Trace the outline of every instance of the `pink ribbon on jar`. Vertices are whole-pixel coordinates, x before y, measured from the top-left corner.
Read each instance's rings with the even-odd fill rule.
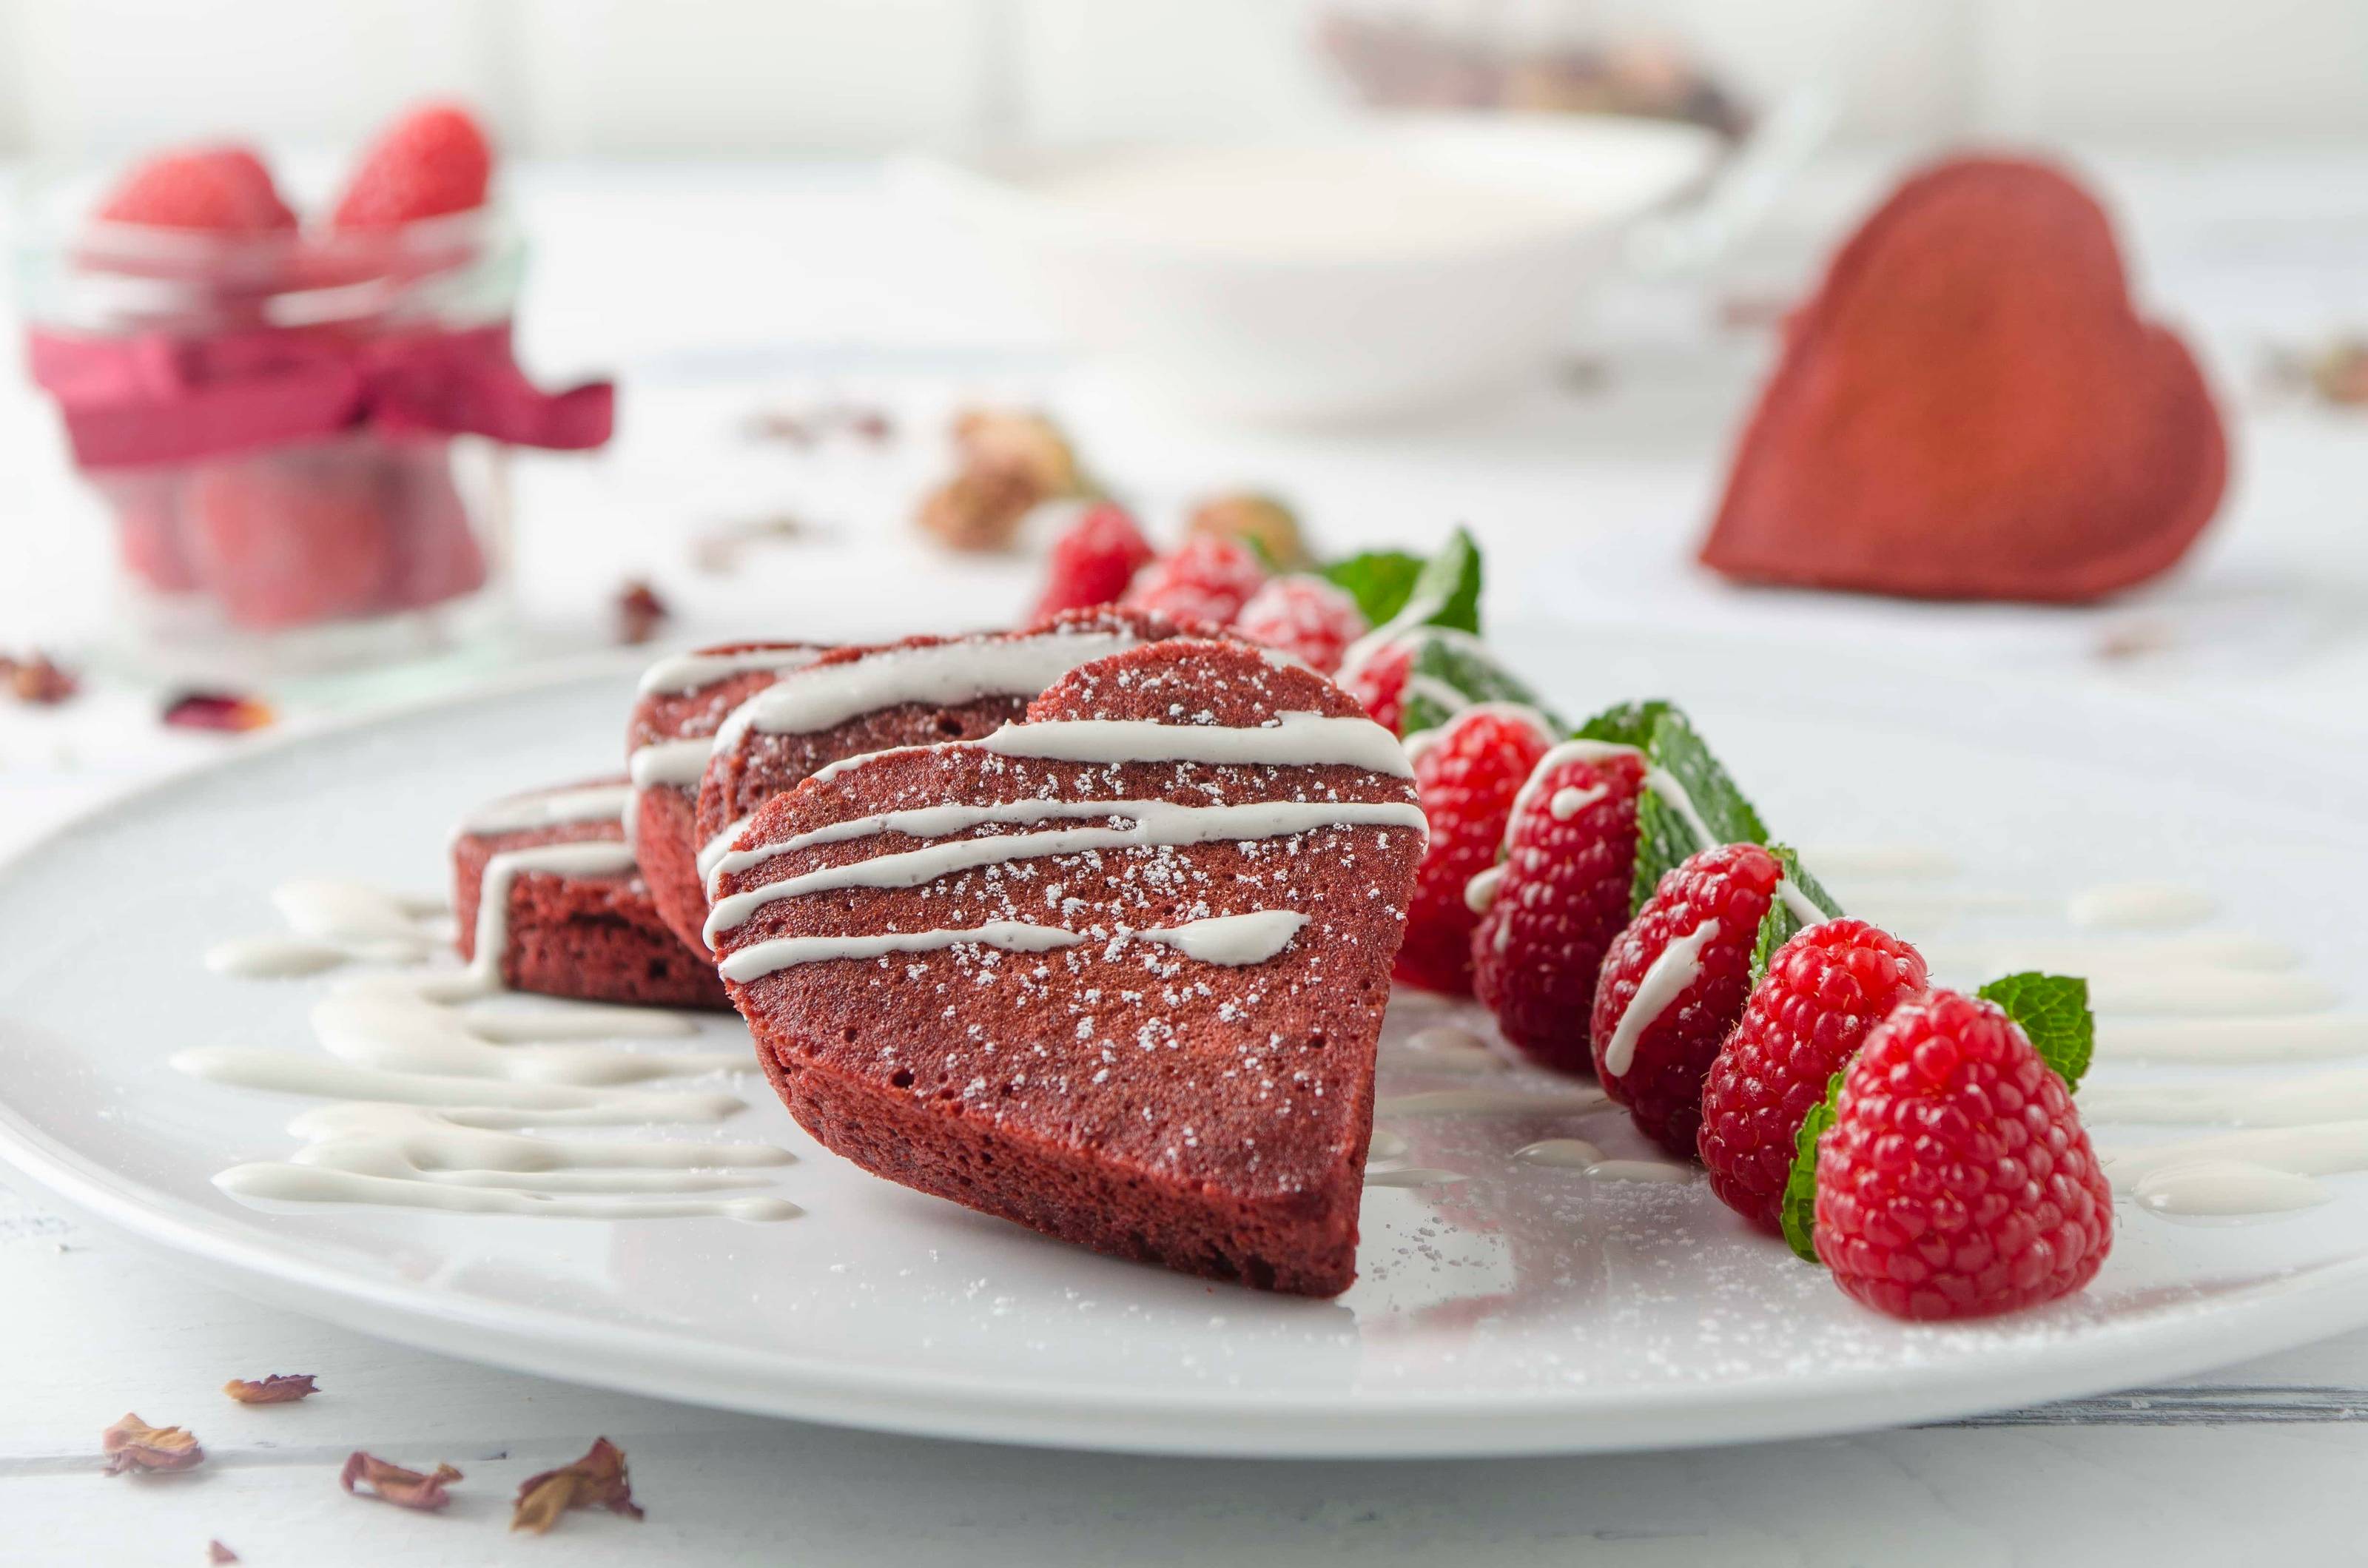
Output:
[[[82,335],[37,329],[28,334],[31,379],[58,401],[77,466],[88,470],[159,465],[290,444],[364,426],[391,434],[479,435],[510,445],[583,450],[607,442],[614,426],[614,383],[599,380],[552,394],[534,387],[513,359],[509,322],[480,327],[349,336],[287,329],[233,331],[196,337],[158,334]]]

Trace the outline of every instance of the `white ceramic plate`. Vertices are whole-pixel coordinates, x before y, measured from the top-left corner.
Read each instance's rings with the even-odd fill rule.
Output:
[[[191,1044],[304,1044],[303,1011],[325,980],[261,983],[212,977],[199,961],[210,940],[273,925],[265,894],[288,876],[341,873],[431,888],[450,820],[492,795],[612,769],[631,677],[577,673],[255,750],[69,828],[0,872],[0,1153],[77,1207],[251,1291],[388,1337],[541,1373],[713,1404],[896,1430],[1007,1441],[1230,1455],[1423,1455],[1630,1449],[1764,1438],[1931,1419],[2183,1374],[2368,1321],[2368,1183],[2290,1220],[2233,1227],[2180,1226],[2123,1205],[2115,1253],[2094,1289],[2051,1309],[1987,1325],[1907,1327],[1865,1313],[1777,1244],[1745,1233],[1702,1187],[1611,1184],[1507,1158],[1534,1137],[1583,1133],[1615,1152],[1643,1152],[1616,1110],[1573,1119],[1439,1118],[1396,1122],[1419,1163],[1467,1173],[1454,1187],[1370,1191],[1359,1284],[1336,1302],[1281,1300],[1097,1257],[874,1180],[814,1148],[750,1076],[733,1136],[781,1139],[805,1156],[783,1182],[809,1215],[787,1223],[514,1220],[353,1210],[268,1215],[222,1196],[208,1179],[225,1164],[281,1153],[296,1101],[180,1077],[165,1062]],[[1966,886],[2058,893],[2098,881],[2169,875],[2216,890],[2223,925],[2289,939],[2321,976],[2359,973],[2368,938],[2368,828],[2337,812],[2368,796],[2341,759],[2269,748],[2126,704],[1828,664],[1815,681],[1765,646],[1562,635],[1511,640],[1512,653],[1573,710],[1645,690],[1681,696],[1781,830],[1803,840],[1942,841],[1959,849]],[[1391,1071],[1384,1093],[1469,1084]]]

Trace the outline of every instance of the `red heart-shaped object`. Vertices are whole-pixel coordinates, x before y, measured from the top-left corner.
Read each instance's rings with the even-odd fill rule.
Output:
[[[1910,177],[1838,254],[1816,299],[1792,321],[1783,355],[1746,430],[1702,561],[1739,580],[1932,597],[2086,601],[2142,582],[2174,564],[2214,515],[2226,484],[2228,454],[2220,419],[2193,358],[2176,335],[2136,315],[2106,213],[2059,170],[2023,161],[1965,157]]]
[[[708,937],[775,1087],[802,1125],[825,1145],[882,1176],[1101,1251],[1276,1290],[1330,1296],[1352,1280],[1378,1035],[1425,829],[1402,750],[1336,686],[1240,644],[1184,638],[1082,665],[1031,703],[1025,721],[984,738],[873,754],[824,770],[763,807],[720,867]]]

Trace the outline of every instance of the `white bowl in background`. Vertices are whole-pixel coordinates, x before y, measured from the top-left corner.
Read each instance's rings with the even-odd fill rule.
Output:
[[[1284,422],[1345,421],[1409,414],[1506,389],[1539,373],[1563,345],[1583,296],[1617,259],[1622,239],[1638,221],[1702,189],[1726,144],[1699,127],[1614,117],[1487,115],[1393,116],[1324,138],[1285,142],[1128,148],[962,161],[910,159],[901,168],[905,184],[955,216],[1060,337],[1156,398],[1222,416]]]

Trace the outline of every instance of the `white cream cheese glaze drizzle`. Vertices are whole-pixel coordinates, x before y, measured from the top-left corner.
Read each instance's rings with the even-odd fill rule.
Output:
[[[553,826],[620,820],[633,792],[631,784],[600,784],[522,795],[493,803],[463,818],[458,832],[464,835],[496,835]]]
[[[779,937],[755,943],[724,957],[717,966],[723,978],[742,984],[788,968],[832,960],[881,958],[889,954],[936,951],[961,946],[988,947],[1014,952],[1043,952],[1081,945],[1087,938],[1063,928],[1014,921],[990,921],[976,926],[832,937]]]
[[[1285,710],[1265,724],[1247,726],[1175,724],[1123,720],[1082,720],[1007,724],[973,744],[1001,756],[1047,760],[1112,764],[1127,762],[1192,762],[1214,765],[1349,766],[1393,778],[1411,778],[1414,773],[1404,748],[1387,730],[1368,719]]]
[[[991,921],[977,926],[835,937],[781,937],[752,944],[723,959],[718,971],[728,980],[743,983],[802,964],[842,959],[874,959],[899,952],[924,952],[972,944],[1019,952],[1045,952],[1106,939],[1099,935],[1016,921]],[[1309,917],[1298,912],[1276,910],[1212,917],[1174,926],[1118,931],[1109,941],[1142,940],[1167,946],[1195,960],[1235,967],[1263,962],[1282,951]]]
[[[1141,639],[1130,633],[1074,631],[1010,637],[969,638],[916,647],[884,649],[858,659],[812,669],[800,680],[780,682],[751,697],[724,720],[715,737],[714,751],[730,752],[746,733],[803,733],[828,729],[866,713],[902,703],[958,704],[996,696],[1034,698],[1076,666],[1141,646]]]
[[[1376,1116],[1416,1117],[1456,1115],[1508,1116],[1550,1116],[1577,1114],[1600,1109],[1611,1103],[1600,1089],[1574,1085],[1547,1088],[1485,1087],[1424,1091],[1384,1096],[1377,1100]]]
[[[1702,949],[1720,934],[1720,921],[1705,920],[1686,935],[1670,941],[1646,969],[1603,1051],[1602,1067],[1611,1075],[1623,1074],[1630,1069],[1640,1037],[1699,977]]]
[[[2314,1177],[2368,1171],[2368,1119],[2349,1119],[2311,1125],[2269,1128],[2103,1153],[2106,1173],[2119,1190],[2129,1192],[2149,1209],[2170,1214],[2225,1216],[2282,1211],[2305,1206],[2308,1191],[2301,1184]]]
[[[203,959],[206,968],[218,974],[244,978],[271,979],[302,977],[344,964],[356,955],[352,947],[284,936],[263,936],[228,939],[209,949]]]
[[[1197,961],[1236,967],[1262,963],[1283,951],[1310,919],[1304,913],[1287,910],[1267,910],[1203,918],[1171,927],[1150,928],[1130,933],[1133,937],[1170,947]]]
[[[628,760],[629,779],[638,790],[664,786],[689,788],[700,783],[714,747],[713,737],[691,737],[650,743],[633,750]]]
[[[794,1163],[790,1152],[764,1144],[529,1136],[470,1125],[445,1115],[412,1107],[363,1104],[328,1107],[299,1116],[290,1130],[307,1142],[291,1160],[235,1165],[215,1177],[222,1190],[244,1198],[291,1203],[355,1202],[480,1212],[607,1219],[720,1216],[746,1220],[786,1219],[798,1214],[797,1207],[774,1195],[749,1195],[765,1178],[735,1173]]]
[[[1455,1184],[1468,1179],[1464,1174],[1436,1167],[1413,1166],[1367,1171],[1364,1180],[1368,1188],[1417,1188]]]
[[[811,665],[833,650],[822,647],[800,646],[749,649],[733,653],[687,653],[666,656],[648,667],[640,679],[637,688],[642,695],[687,695],[741,675],[760,672],[780,673]]]
[[[781,674],[814,664],[832,650],[807,647],[754,650],[731,654],[687,653],[663,658],[645,671],[638,687],[643,694],[684,695],[740,674],[767,671]],[[689,789],[699,783],[715,746],[711,734],[649,743],[634,749],[628,756],[628,776],[636,790],[666,786]]]
[[[1034,800],[973,805],[955,803],[875,813],[812,830],[772,845],[729,851],[715,861],[716,880],[809,846],[892,834],[944,841],[808,871],[731,894],[720,894],[721,880],[711,881],[712,906],[703,932],[711,947],[768,903],[844,888],[909,888],[957,872],[1022,859],[1102,850],[1269,838],[1340,826],[1392,826],[1427,833],[1425,814],[1415,801],[1262,801],[1232,804],[1184,805],[1163,800]],[[1224,726],[1093,719],[1008,726],[964,746],[1001,756],[1096,764],[1190,763],[1283,767],[1349,766],[1396,778],[1411,776],[1404,754],[1386,730],[1368,720],[1286,711],[1259,725]],[[989,824],[1026,824],[1060,819],[1105,824],[960,839],[947,836]],[[884,753],[852,761],[875,764]]]
[[[177,1071],[216,1083],[351,1101],[304,1113],[290,1129],[308,1142],[290,1160],[245,1163],[221,1173],[215,1183],[235,1198],[269,1206],[360,1204],[470,1212],[598,1219],[721,1217],[747,1221],[789,1219],[801,1211],[746,1172],[792,1162],[780,1147],[643,1137],[590,1139],[525,1135],[517,1129],[715,1122],[746,1107],[738,1096],[717,1089],[642,1089],[642,1083],[746,1070],[746,1050],[640,1052],[613,1041],[687,1034],[693,1027],[680,1014],[538,998],[529,1006],[489,1006],[480,1000],[501,993],[510,892],[518,876],[541,871],[603,876],[632,869],[630,850],[606,838],[534,846],[493,855],[482,877],[474,961],[458,972],[372,975],[340,984],[312,1010],[311,1024],[324,1054],[226,1044],[183,1051],[170,1061]],[[384,934],[422,908],[354,884],[310,883],[274,902],[317,928]],[[625,797],[624,786],[604,786],[501,801],[466,821],[462,831],[495,833],[612,817]]]
[[[1525,1145],[1515,1152],[1514,1158],[1524,1163],[1548,1167],[1584,1170],[1600,1163],[1605,1158],[1603,1151],[1596,1144],[1586,1140],[1571,1138],[1559,1138],[1540,1141]]]
[[[208,949],[202,961],[214,973],[239,978],[273,979],[302,977],[357,960],[404,963],[421,960],[449,938],[444,901],[395,894],[366,883],[345,880],[299,879],[275,888],[270,899],[293,932],[227,939]]]
[[[2288,1212],[2332,1201],[2332,1190],[2307,1176],[2240,1159],[2201,1158],[2150,1169],[2129,1183],[2129,1195],[2141,1206],[2156,1213],[2199,1219],[2248,1218]]]
[[[916,886],[954,872],[1020,859],[1101,849],[1177,846],[1293,835],[1325,828],[1364,825],[1422,829],[1421,808],[1408,802],[1258,801],[1232,805],[1186,806],[1157,800],[1080,801],[1030,800],[1002,806],[922,808],[925,812],[946,812],[948,821],[1020,823],[1064,819],[1125,820],[1130,827],[1091,826],[956,839],[806,872],[712,900],[704,933],[711,946],[765,905],[780,900],[845,888],[900,888]],[[735,858],[754,866],[790,851],[792,841],[735,852],[719,862],[719,875],[732,869]]]

